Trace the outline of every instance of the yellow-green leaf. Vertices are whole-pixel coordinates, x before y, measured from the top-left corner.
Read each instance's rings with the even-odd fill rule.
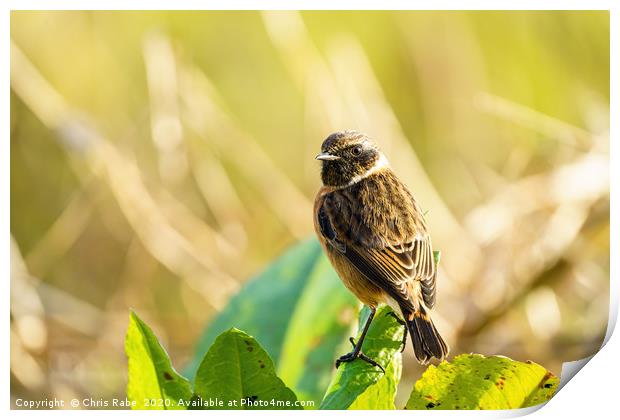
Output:
[[[181,404],[190,400],[192,396],[192,388],[190,382],[185,378],[177,373],[171,364],[168,355],[150,328],[132,311],[126,336],[125,349],[128,360],[128,378],[127,393],[128,399],[135,402],[134,409],[183,409],[187,407]]]
[[[394,355],[393,360],[386,369],[386,374],[375,384],[370,386],[361,394],[354,401],[348,408],[350,410],[391,410],[395,409],[395,398],[398,385],[400,381],[402,369],[402,353],[396,352]]]
[[[393,310],[387,306],[380,306],[370,327],[363,345],[362,350],[366,355],[373,359],[386,369],[385,376],[379,368],[375,367],[360,359],[347,363],[343,363],[336,372],[321,404],[319,409],[346,409],[350,408],[365,409],[393,407],[397,384],[400,379],[401,361],[400,352],[404,328],[389,313]],[[369,314],[366,306],[360,315],[360,331]],[[397,365],[390,369],[391,364]]]
[[[503,356],[493,356],[487,357],[477,354],[457,355],[451,363],[445,361],[437,366],[430,366],[416,383],[406,407],[408,409],[511,409],[531,406],[546,402],[554,395],[559,379],[542,366],[532,362],[519,362]]]

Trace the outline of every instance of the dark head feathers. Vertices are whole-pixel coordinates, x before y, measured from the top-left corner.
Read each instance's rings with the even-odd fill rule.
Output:
[[[342,131],[335,132],[328,136],[323,142],[321,148],[321,152],[334,152],[345,148],[355,143],[358,143],[364,140],[370,140],[367,136],[362,133],[352,130],[348,130]]]
[[[373,141],[364,134],[356,131],[340,131],[329,135],[321,145],[321,154],[316,158],[322,161],[321,176],[324,186],[341,187],[353,184],[373,172],[387,166],[387,159]]]

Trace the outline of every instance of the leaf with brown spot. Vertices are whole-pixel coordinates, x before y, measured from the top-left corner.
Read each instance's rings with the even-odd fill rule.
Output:
[[[192,387],[189,381],[174,370],[166,352],[151,329],[132,311],[126,337],[125,348],[128,359],[128,373],[127,398],[136,402],[135,409],[186,409],[178,403],[190,401],[193,394]],[[168,406],[144,405],[145,399],[167,399],[172,403]]]
[[[205,356],[197,371],[195,387],[195,391],[203,400],[218,399],[224,402],[224,407],[213,407],[219,409],[302,409],[293,405],[297,398],[295,394],[290,390],[276,374],[274,366],[269,356],[256,340],[240,330],[233,328],[219,335]],[[284,407],[262,406],[228,406],[228,401],[240,401],[245,398],[263,401],[283,401],[289,405]]]
[[[541,366],[532,362],[517,362],[502,356],[486,356],[474,354],[456,356],[450,364],[446,360],[437,366],[430,366],[416,383],[406,407],[408,409],[508,409],[526,407],[543,403],[549,400],[554,394],[558,384],[558,378]]]

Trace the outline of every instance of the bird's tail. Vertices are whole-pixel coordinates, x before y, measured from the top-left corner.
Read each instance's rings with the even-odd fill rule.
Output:
[[[427,364],[433,356],[441,361],[446,358],[449,352],[449,348],[437,330],[428,314],[421,304],[419,309],[406,315],[406,324],[412,340],[415,356],[418,361],[423,364]]]

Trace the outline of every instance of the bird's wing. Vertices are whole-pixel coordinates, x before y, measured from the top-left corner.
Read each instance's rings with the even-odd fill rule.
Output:
[[[394,235],[384,231],[374,235],[355,213],[355,209],[350,200],[338,196],[339,191],[330,194],[319,209],[317,217],[321,233],[330,244],[341,253],[367,278],[401,304],[411,310],[415,310],[416,290],[420,290],[424,302],[429,309],[435,304],[436,272],[430,237],[424,228],[409,232],[405,235]],[[414,287],[416,281],[420,281],[420,288]]]

